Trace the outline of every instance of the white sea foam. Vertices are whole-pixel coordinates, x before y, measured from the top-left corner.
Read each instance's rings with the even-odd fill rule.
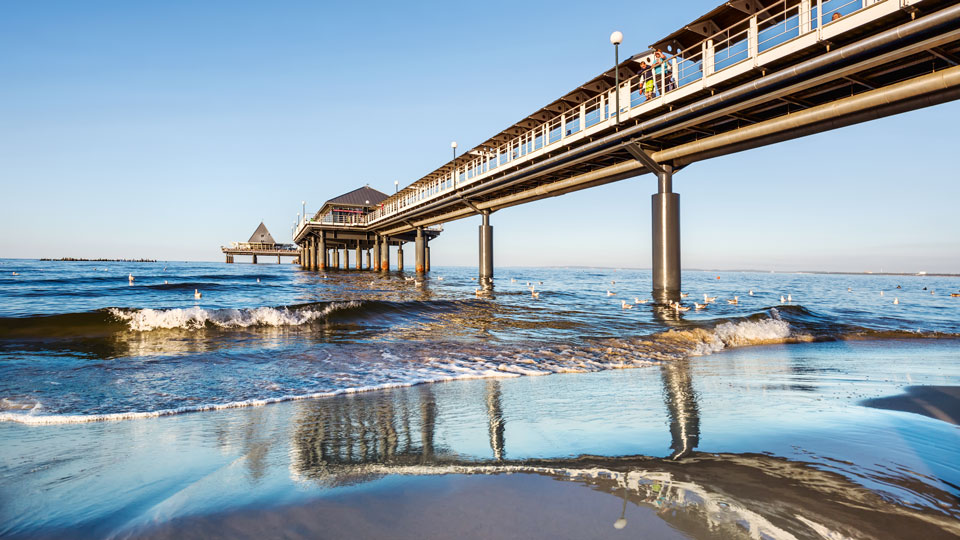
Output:
[[[127,322],[130,329],[136,331],[149,331],[159,329],[199,329],[208,324],[223,328],[242,328],[254,326],[299,326],[325,317],[333,311],[360,306],[359,302],[334,302],[321,309],[298,309],[263,307],[246,309],[207,309],[196,307],[183,309],[179,308],[163,310],[147,309],[130,310],[115,308],[108,308],[109,313],[119,320]]]

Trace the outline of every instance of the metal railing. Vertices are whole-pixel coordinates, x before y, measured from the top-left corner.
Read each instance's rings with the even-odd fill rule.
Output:
[[[889,3],[899,5],[906,0],[783,0],[762,10],[682,51],[671,51],[654,60],[648,70],[620,82],[620,87],[610,89],[541,123],[495,148],[472,150],[470,160],[457,159],[448,170],[429,180],[416,182],[387,199],[380,207],[364,215],[352,224],[369,225],[446,194],[453,190],[482,180],[506,164],[525,161],[575,137],[583,137],[612,126],[615,120],[616,93],[620,92],[621,114],[640,108],[639,114],[662,105],[672,93],[709,78],[793,40],[819,31],[838,18],[844,18],[869,6]],[[333,217],[328,223],[327,214],[322,223],[345,224]]]

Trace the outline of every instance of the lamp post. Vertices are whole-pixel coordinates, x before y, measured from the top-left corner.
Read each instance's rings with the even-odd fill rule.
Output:
[[[302,213],[304,221],[306,216],[305,211],[305,201],[302,201]]]
[[[395,180],[395,193],[398,193],[399,180]]]
[[[451,147],[453,152],[453,160],[457,159],[456,158],[456,152],[457,146],[458,146],[456,141],[452,141],[451,143]]]
[[[610,42],[615,46],[615,91],[616,121],[618,125],[620,121],[620,100],[619,77],[619,44],[622,43],[623,35],[620,31],[614,31],[610,36]]]

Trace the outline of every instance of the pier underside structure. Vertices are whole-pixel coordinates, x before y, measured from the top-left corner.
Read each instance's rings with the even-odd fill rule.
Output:
[[[480,215],[479,274],[482,282],[493,278],[493,239],[490,215],[501,209],[650,173],[659,179],[651,201],[653,293],[661,301],[677,300],[681,285],[679,194],[673,191],[673,176],[692,163],[960,99],[960,7],[956,0],[731,0],[651,45],[651,49],[632,56],[369,208],[355,221],[359,232],[396,239],[454,220]],[[301,221],[294,239],[302,249],[315,232],[315,221],[327,218],[319,212],[314,219]],[[796,164],[816,171],[817,163],[807,156]],[[429,265],[417,263],[418,272]]]

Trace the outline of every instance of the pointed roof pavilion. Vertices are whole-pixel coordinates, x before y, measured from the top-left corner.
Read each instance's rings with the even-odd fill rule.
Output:
[[[261,222],[248,241],[248,243],[267,244],[276,244],[274,239],[265,226],[263,222]]]
[[[364,186],[329,200],[325,204],[330,205],[334,204],[341,205],[368,207],[375,206],[388,197],[388,195],[368,186]]]

